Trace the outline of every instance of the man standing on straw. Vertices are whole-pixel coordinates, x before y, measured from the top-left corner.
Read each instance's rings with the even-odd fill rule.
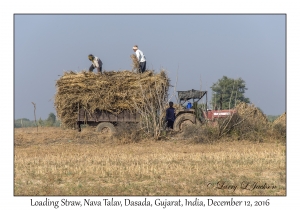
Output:
[[[141,73],[145,72],[146,66],[146,58],[142,51],[138,49],[138,47],[139,46],[135,45],[133,46],[133,50],[136,54],[139,64],[139,72]]]
[[[93,72],[94,68],[97,68],[98,73],[102,73],[102,62],[99,58],[94,56],[95,55],[90,54],[89,56],[88,54],[88,58],[92,63],[92,64],[89,69],[90,72]]]

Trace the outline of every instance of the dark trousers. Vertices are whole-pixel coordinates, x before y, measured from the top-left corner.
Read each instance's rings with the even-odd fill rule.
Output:
[[[102,67],[97,67],[97,69],[98,73],[102,73]],[[95,67],[92,65],[91,65],[89,69],[90,73],[91,72],[93,71]]]
[[[146,68],[146,61],[145,62],[141,62],[139,63],[139,67],[140,69],[139,68],[140,73],[141,73],[145,72]]]
[[[167,123],[167,127],[173,129],[174,121],[172,121],[168,120]]]

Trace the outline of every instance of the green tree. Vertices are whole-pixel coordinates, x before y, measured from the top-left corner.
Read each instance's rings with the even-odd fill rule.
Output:
[[[53,126],[54,125],[56,121],[56,117],[54,113],[50,113],[46,121],[47,121],[47,125],[49,126]]]
[[[211,103],[213,107],[213,108],[220,109],[229,109],[234,108],[238,101],[239,102],[243,102],[250,103],[250,100],[244,96],[245,90],[247,90],[246,86],[245,81],[240,78],[236,79],[232,79],[225,76],[223,76],[223,77],[213,84],[211,88],[213,92],[212,100]]]

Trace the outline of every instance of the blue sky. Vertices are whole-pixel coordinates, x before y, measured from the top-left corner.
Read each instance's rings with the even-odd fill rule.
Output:
[[[64,71],[79,71],[89,68],[90,62],[86,56],[91,53],[101,58],[104,71],[110,71],[131,70],[131,62],[132,46],[137,44],[147,57],[147,68],[158,71],[162,68],[166,69],[173,85],[178,77],[176,90],[186,90],[195,89],[208,90],[208,100],[212,94],[211,85],[224,76],[236,79],[240,77],[245,81],[248,89],[245,94],[251,102],[260,108],[268,115],[280,115],[286,111],[286,18],[285,14],[270,15],[244,14],[234,15],[193,14],[187,15],[55,15],[24,15],[14,14],[14,109],[15,119],[22,118],[34,119],[32,102],[37,103],[36,116],[45,120],[50,112],[56,112],[53,103],[56,90],[55,82]]]

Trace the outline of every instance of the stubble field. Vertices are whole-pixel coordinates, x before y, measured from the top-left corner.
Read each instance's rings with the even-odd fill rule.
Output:
[[[71,195],[94,196],[99,195],[114,196],[121,195],[142,196],[185,195],[194,196],[203,195],[207,196],[212,195],[286,195],[286,144],[275,140],[267,142],[233,141],[228,140],[209,144],[196,144],[176,136],[163,140],[156,141],[152,140],[144,140],[137,143],[125,143],[113,137],[105,136],[95,132],[91,128],[86,128],[80,133],[74,130],[64,130],[60,128],[48,128],[19,128],[15,129],[14,144],[14,196],[29,195]]]

